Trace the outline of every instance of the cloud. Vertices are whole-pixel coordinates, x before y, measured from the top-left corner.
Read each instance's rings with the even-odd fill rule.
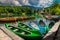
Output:
[[[52,4],[53,4],[53,0],[40,0],[38,5],[36,6],[41,7],[47,7]]]
[[[26,5],[37,7],[46,7],[50,6],[53,2],[53,0],[0,0],[0,2],[3,4],[1,5],[6,4],[4,5],[8,4],[9,6],[9,4],[15,6],[13,5],[17,6],[21,6]]]
[[[12,3],[13,4],[17,6],[21,6],[20,2],[16,0],[13,0]]]

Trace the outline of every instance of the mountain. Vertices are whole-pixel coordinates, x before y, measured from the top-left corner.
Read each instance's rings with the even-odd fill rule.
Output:
[[[52,3],[53,5],[54,0],[0,0],[0,5],[5,6],[31,6],[37,8],[47,7],[51,6]]]

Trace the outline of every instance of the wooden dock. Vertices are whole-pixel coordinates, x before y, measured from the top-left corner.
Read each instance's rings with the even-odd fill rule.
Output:
[[[11,32],[7,29],[4,27],[0,27],[0,40],[24,40],[24,39]]]
[[[0,40],[13,40],[9,37],[7,36],[9,35],[6,35],[0,28]]]

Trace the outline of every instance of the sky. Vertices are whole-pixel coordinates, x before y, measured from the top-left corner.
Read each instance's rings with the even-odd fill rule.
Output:
[[[57,1],[60,3],[60,0]]]
[[[55,0],[0,0],[0,5],[2,5],[7,6],[5,5],[12,6],[24,6],[25,5],[37,7],[47,7],[51,6],[51,3],[52,5]],[[60,0],[57,1],[60,3]]]

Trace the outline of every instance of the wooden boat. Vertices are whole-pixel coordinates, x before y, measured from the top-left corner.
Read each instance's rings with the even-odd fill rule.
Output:
[[[28,31],[36,33],[40,33],[37,29],[29,27],[28,25],[24,24],[19,21],[18,22],[18,27]]]
[[[33,22],[30,23],[30,27],[24,24],[19,21],[18,22],[18,27],[31,32],[37,33],[38,32],[39,34],[40,31],[39,26],[38,26]],[[47,31],[45,34],[42,35],[46,35]],[[46,24],[45,27],[47,27]]]
[[[12,26],[8,25],[10,24],[5,24],[5,27],[12,32],[17,35],[25,39],[26,40],[40,40],[41,38],[41,34],[37,32],[35,33],[30,31],[24,30],[24,29]]]

